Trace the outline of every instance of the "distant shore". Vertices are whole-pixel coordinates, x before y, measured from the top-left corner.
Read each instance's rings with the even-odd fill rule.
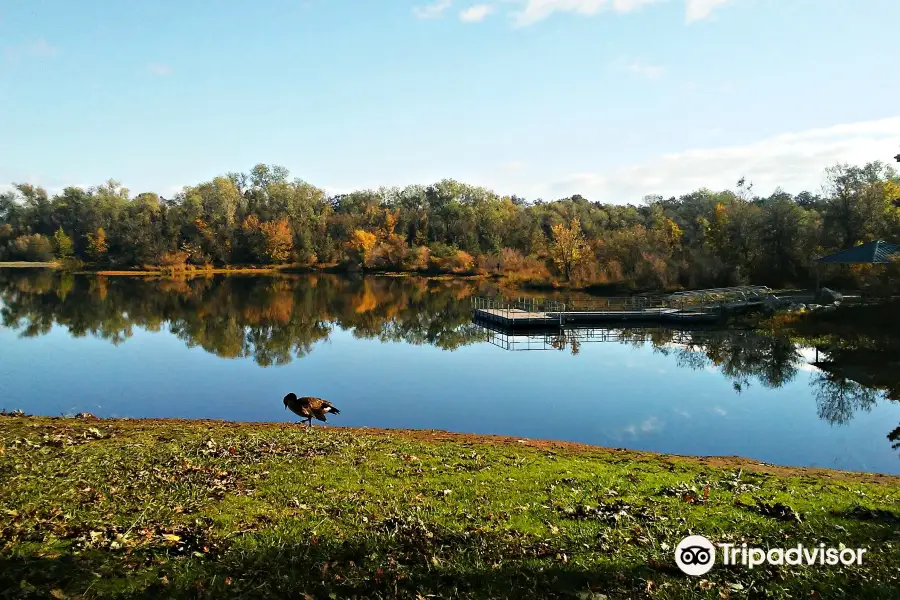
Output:
[[[742,458],[682,457],[564,443],[427,431],[402,431],[209,421],[28,417],[0,415],[0,472],[7,482],[0,506],[0,528],[7,542],[0,552],[0,587],[56,597],[146,595],[177,598],[196,597],[199,589],[208,597],[350,597],[377,593],[389,597],[542,598],[553,596],[624,598],[645,597],[648,589],[667,590],[657,597],[727,596],[743,589],[778,597],[891,597],[899,588],[896,495],[900,477],[774,466]],[[862,566],[715,567],[701,578],[686,577],[675,567],[673,549],[688,534],[703,534],[715,542],[742,541],[764,548],[844,544],[869,550]]]
[[[0,261],[0,268],[59,268],[59,263],[55,262],[38,262],[16,261]]]

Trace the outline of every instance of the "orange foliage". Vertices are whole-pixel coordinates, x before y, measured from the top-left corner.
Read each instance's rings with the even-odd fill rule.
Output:
[[[282,263],[286,262],[290,259],[293,249],[293,234],[288,222],[284,219],[263,223],[259,226],[264,238],[264,251],[267,258],[271,263]]]

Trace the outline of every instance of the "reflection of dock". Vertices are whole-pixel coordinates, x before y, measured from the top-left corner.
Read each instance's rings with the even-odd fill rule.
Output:
[[[475,322],[496,324],[506,329],[541,328],[616,322],[708,323],[718,321],[724,314],[761,307],[771,292],[767,287],[745,287],[690,291],[657,297],[637,296],[622,298],[600,298],[595,300],[565,303],[547,299],[525,298],[514,300],[502,300],[490,298],[473,298],[473,318]]]
[[[478,324],[485,334],[485,341],[505,350],[514,351],[543,350],[559,350],[567,346],[598,342],[626,344],[644,344],[650,342],[687,346],[691,346],[716,334],[716,330],[688,325],[674,329],[663,326],[610,328],[598,327],[558,328],[534,328],[527,330],[509,330],[495,324],[483,322]]]

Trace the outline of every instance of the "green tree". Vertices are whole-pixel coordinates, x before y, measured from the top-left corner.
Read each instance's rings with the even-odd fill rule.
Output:
[[[63,260],[71,258],[74,254],[74,248],[72,239],[64,231],[61,226],[54,234],[53,239],[54,252],[56,257]]]

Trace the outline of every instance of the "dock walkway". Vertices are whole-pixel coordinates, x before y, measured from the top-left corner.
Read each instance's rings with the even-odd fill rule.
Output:
[[[662,296],[636,296],[624,298],[604,298],[593,301],[567,304],[555,300],[531,298],[522,298],[514,300],[478,297],[472,299],[473,321],[492,323],[508,329],[544,327],[561,327],[574,324],[595,324],[611,322],[643,321],[660,322],[690,322],[705,323],[718,321],[724,314],[761,307],[772,293],[767,287],[722,288],[684,292]]]

